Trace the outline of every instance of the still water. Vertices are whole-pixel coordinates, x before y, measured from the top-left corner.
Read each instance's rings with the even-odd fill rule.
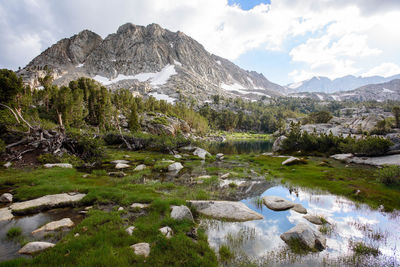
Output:
[[[215,142],[211,143],[208,148],[208,151],[213,154],[219,153],[228,154],[234,154],[257,153],[261,153],[268,152],[272,150],[272,142],[268,140],[240,140],[236,141]]]

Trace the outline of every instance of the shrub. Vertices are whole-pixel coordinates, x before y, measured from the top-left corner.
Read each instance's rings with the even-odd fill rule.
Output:
[[[164,117],[157,117],[153,119],[151,123],[153,124],[157,124],[166,125],[167,127],[168,123],[168,122],[166,118]]]
[[[86,134],[69,133],[68,136],[70,139],[70,144],[69,148],[73,150],[73,153],[80,157],[83,161],[92,162],[99,161],[103,158],[105,154],[104,147],[104,143],[102,139],[98,137],[85,135]]]
[[[400,166],[387,166],[383,168],[378,170],[377,169],[377,174],[378,180],[386,185],[395,185],[400,183]]]
[[[340,145],[342,152],[347,153],[351,153],[369,156],[373,156],[384,155],[388,151],[390,147],[393,143],[389,140],[385,138],[381,137],[373,136],[368,136],[357,140],[352,138],[348,138]]]
[[[326,123],[330,121],[328,120],[331,120],[333,116],[332,115],[329,111],[317,111],[319,112],[314,112],[310,114],[309,115],[305,120],[304,122],[307,123]]]

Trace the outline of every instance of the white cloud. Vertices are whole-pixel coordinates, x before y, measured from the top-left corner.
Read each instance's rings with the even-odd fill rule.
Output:
[[[400,67],[394,63],[386,62],[377,66],[362,74],[363,77],[374,76],[376,75],[386,77],[392,76],[398,74],[400,74]]]

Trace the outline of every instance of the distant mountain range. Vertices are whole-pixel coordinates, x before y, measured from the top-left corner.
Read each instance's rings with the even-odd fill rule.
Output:
[[[172,32],[155,24],[140,26],[128,23],[119,27],[116,33],[112,33],[103,39],[97,34],[89,30],[85,30],[69,38],[62,39],[36,57],[24,68],[16,73],[23,77],[24,82],[32,87],[40,87],[39,78],[44,77],[50,68],[54,83],[60,85],[66,85],[71,81],[83,76],[95,79],[110,89],[125,88],[142,95],[151,95],[157,98],[173,102],[182,97],[193,98],[201,102],[210,101],[212,95],[237,96],[249,99],[269,98],[284,95],[286,88],[271,82],[261,74],[253,71],[247,71],[242,69],[228,60],[207,52],[202,45],[190,37],[181,32]]]
[[[308,92],[319,92],[328,94],[337,92],[342,91],[346,91],[353,90],[366,85],[374,84],[378,84],[388,82],[395,79],[400,79],[400,74],[389,77],[376,76],[366,77],[358,77],[351,75],[346,76],[332,80],[326,77],[319,76],[300,82],[287,85],[287,89],[293,93]]]

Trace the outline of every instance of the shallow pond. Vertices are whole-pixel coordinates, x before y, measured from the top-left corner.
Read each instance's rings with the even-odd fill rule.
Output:
[[[21,246],[21,242],[30,241],[48,241],[50,242],[59,240],[61,237],[60,232],[56,235],[44,237],[44,238],[32,235],[32,231],[47,223],[65,218],[70,218],[77,225],[84,217],[78,213],[78,210],[69,208],[62,208],[25,216],[18,216],[9,221],[0,221],[0,262],[23,256],[17,253]],[[19,227],[22,231],[20,237],[12,238],[13,239],[7,237],[7,233],[11,227]]]
[[[358,205],[342,197],[300,189],[290,190],[281,186],[275,186],[265,191],[261,196],[270,195],[281,196],[296,203],[300,203],[308,210],[308,214],[323,215],[332,225],[332,232],[326,235],[327,239],[327,249],[321,252],[301,256],[291,253],[287,248],[286,244],[281,240],[280,235],[301,222],[305,223],[318,230],[319,226],[314,225],[304,219],[303,215],[292,210],[282,211],[273,211],[262,205],[260,206],[254,198],[242,200],[247,206],[263,215],[265,219],[245,222],[225,222],[214,220],[205,220],[201,222],[206,231],[210,245],[217,251],[220,246],[225,244],[235,252],[236,264],[250,261],[258,265],[279,266],[318,266],[322,265],[349,266],[357,264],[364,266],[399,266],[400,258],[397,248],[400,244],[400,221],[396,213],[385,213],[371,209],[364,205]],[[352,256],[351,242],[360,242],[379,249],[381,254],[377,257],[370,256],[360,257],[355,260]]]
[[[255,153],[259,153],[268,152],[272,151],[272,145],[273,143],[269,140],[237,140],[233,141],[217,142],[212,142],[208,147],[208,151],[213,154],[221,153],[226,154],[234,154]]]

